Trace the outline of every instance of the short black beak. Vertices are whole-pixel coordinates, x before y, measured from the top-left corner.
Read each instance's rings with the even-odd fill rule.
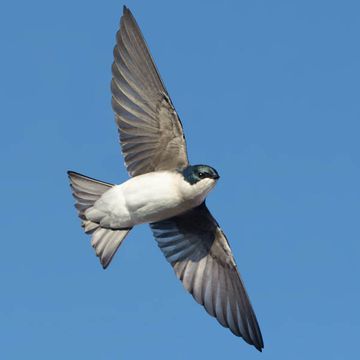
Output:
[[[213,179],[218,180],[220,178],[219,174],[215,174],[213,177]]]

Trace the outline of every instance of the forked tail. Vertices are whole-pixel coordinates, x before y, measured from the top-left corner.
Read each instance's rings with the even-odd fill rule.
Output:
[[[104,269],[109,265],[115,253],[128,233],[132,229],[117,229],[117,230],[102,228],[99,223],[93,222],[86,218],[85,211],[93,206],[96,201],[108,190],[114,185],[93,179],[72,171],[68,171],[72,192],[76,202],[75,206],[78,210],[78,214],[82,222],[82,226],[86,234],[92,234],[91,244],[95,250],[96,254],[100,259],[100,261]]]

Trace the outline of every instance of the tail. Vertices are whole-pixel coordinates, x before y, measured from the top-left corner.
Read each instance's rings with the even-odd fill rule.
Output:
[[[79,217],[82,221],[82,226],[87,234],[92,234],[91,244],[96,252],[104,269],[107,268],[117,250],[128,233],[132,229],[124,229],[114,230],[101,227],[99,223],[93,222],[87,219],[85,215],[85,211],[93,206],[96,201],[108,190],[114,185],[93,179],[72,171],[68,171],[71,189],[76,202],[75,207],[77,208]]]

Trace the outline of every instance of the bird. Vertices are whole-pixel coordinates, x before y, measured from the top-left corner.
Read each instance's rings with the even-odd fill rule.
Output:
[[[149,224],[158,245],[185,288],[199,304],[222,325],[261,352],[264,346],[262,335],[253,309],[226,236],[206,205],[206,198],[221,176],[212,166],[201,164],[192,166],[189,162],[182,123],[162,80],[140,29],[131,11],[124,6],[113,54],[111,89],[113,109],[121,146],[129,179],[121,184],[113,184],[97,180],[73,171],[68,171],[71,190],[84,232],[92,236],[91,243],[104,269],[108,267],[121,244],[134,226],[145,223]]]

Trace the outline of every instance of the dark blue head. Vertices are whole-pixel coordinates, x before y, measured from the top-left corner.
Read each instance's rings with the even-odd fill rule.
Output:
[[[213,168],[209,166],[205,165],[190,165],[181,171],[183,175],[184,179],[192,185],[195,184],[203,179],[208,178],[216,180],[220,177],[216,170]]]

